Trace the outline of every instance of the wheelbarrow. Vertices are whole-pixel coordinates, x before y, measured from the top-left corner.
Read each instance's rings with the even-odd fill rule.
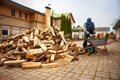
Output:
[[[90,45],[87,46],[86,49],[89,53],[95,53],[93,52],[98,51],[100,53],[108,53],[106,46],[107,44],[108,39],[108,35],[106,34],[105,38],[98,38],[90,37],[90,39],[87,39],[87,41]],[[99,48],[97,47],[99,46],[104,46],[104,50],[102,50]]]

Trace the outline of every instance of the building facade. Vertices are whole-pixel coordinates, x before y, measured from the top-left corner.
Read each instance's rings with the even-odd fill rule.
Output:
[[[20,33],[26,30],[29,30],[33,28],[34,27],[39,27],[43,29],[51,25],[51,8],[49,7],[45,7],[46,10],[45,13],[42,13],[27,7],[17,3],[10,0],[0,0],[0,39],[6,38],[12,35],[15,35]],[[54,23],[53,21],[54,26],[60,26],[59,23],[60,25],[59,19],[54,18]]]
[[[51,15],[53,18],[53,26],[58,26],[60,29],[61,17],[63,15],[67,17],[67,18],[71,19],[72,27],[73,28],[75,21],[73,16],[72,13],[64,13],[58,14],[54,13]]]
[[[120,38],[120,20],[118,20],[118,21],[113,28],[114,30],[115,28],[116,34],[116,38]]]

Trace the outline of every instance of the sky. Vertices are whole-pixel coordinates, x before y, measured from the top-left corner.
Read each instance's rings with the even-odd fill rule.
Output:
[[[56,13],[62,13],[71,12],[74,18],[76,23],[73,25],[77,26],[78,25],[83,26],[87,19],[88,18],[90,17],[94,23],[96,27],[110,27],[112,31],[112,29],[113,25],[111,24],[115,23],[115,20],[119,18],[120,18],[120,0],[11,0],[16,2],[18,3],[33,9],[40,12],[44,13],[45,11],[45,6],[48,6],[48,4],[52,4],[50,6],[52,10]]]

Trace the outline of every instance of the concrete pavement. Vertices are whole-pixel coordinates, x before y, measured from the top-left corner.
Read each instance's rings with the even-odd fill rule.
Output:
[[[50,68],[32,69],[28,69],[22,70],[22,68],[6,68],[5,66],[1,67],[0,68],[0,80],[120,80],[120,53],[119,48],[120,42],[119,42],[112,44],[107,46],[107,47],[109,51],[109,55],[101,55],[99,56],[95,54],[90,55],[92,56],[81,55],[77,56],[79,57],[79,61],[77,61],[69,62],[69,63],[64,61],[63,59],[62,63],[66,62],[64,63],[66,64],[55,68]],[[81,42],[77,42],[77,45],[81,45]],[[112,50],[113,49],[115,50]]]

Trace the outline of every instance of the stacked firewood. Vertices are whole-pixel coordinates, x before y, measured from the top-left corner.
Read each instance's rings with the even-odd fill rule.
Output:
[[[54,66],[58,65],[55,61],[59,59],[63,59],[70,62],[74,60],[78,60],[78,57],[77,57],[80,52],[81,48],[76,46],[76,44],[75,44],[69,39],[69,35],[64,35],[64,32],[59,30],[59,28],[55,26],[53,29],[53,27],[49,27],[43,30],[44,29],[38,28],[33,28],[35,29],[25,31],[25,32],[15,36],[13,36],[8,39],[0,44],[0,65],[6,65],[7,67],[16,66],[22,66],[23,69],[28,68],[37,68],[49,66]]]

